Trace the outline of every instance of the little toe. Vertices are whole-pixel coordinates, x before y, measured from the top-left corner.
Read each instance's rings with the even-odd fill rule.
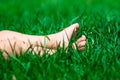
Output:
[[[82,47],[78,49],[81,51],[85,50],[85,47]]]

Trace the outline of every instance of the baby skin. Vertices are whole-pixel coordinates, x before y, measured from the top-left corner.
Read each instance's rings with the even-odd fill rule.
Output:
[[[79,24],[77,23],[75,23],[61,31],[57,33],[48,35],[46,36],[29,35],[16,32],[5,30],[1,31],[0,34],[0,51],[1,51],[4,58],[7,59],[9,54],[10,55],[14,56],[16,55],[20,56],[20,54],[25,52],[26,51],[32,51],[33,55],[35,53],[37,53],[35,54],[40,53],[40,55],[43,55],[44,51],[49,50],[48,53],[51,54],[55,53],[56,50],[59,45],[59,47],[63,47],[67,48],[69,44],[70,40],[72,36],[72,35],[76,36],[77,31],[79,27]],[[76,42],[72,43],[74,49],[76,49],[76,44],[78,48],[80,50],[84,50],[84,47],[86,43],[86,38],[83,34]],[[64,43],[64,47],[63,45]]]

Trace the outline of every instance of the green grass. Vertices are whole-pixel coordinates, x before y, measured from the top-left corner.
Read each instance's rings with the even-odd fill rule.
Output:
[[[5,29],[19,32],[29,34],[42,35],[46,35],[52,33],[54,33],[60,31],[64,28],[76,22],[80,23],[80,28],[78,32],[77,38],[79,38],[82,34],[86,35],[87,39],[87,41],[86,50],[82,52],[76,51],[75,51],[71,48],[70,47],[66,55],[66,53],[64,49],[58,49],[56,53],[54,55],[50,56],[45,55],[42,57],[35,55],[24,53],[26,54],[19,56],[21,57],[11,57],[11,61],[9,62],[5,60],[2,56],[2,52],[0,55],[0,80],[10,80],[14,78],[18,80],[54,80],[84,80],[82,79],[89,80],[119,80],[120,78],[120,7],[119,5],[120,1],[118,0],[63,0],[25,0],[0,0],[0,30],[5,30]]]

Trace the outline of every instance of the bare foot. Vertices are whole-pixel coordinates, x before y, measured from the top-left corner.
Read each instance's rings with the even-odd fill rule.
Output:
[[[58,33],[48,36],[53,38],[50,39],[54,38],[53,39],[54,42],[55,40],[55,38],[58,44],[55,45],[54,44],[53,50],[52,48],[50,52],[48,48],[48,53],[52,55],[56,50],[56,46],[57,47],[56,45],[57,45],[60,43],[60,47],[63,47],[63,42],[65,44],[64,47],[67,48],[68,48],[69,43],[72,36],[73,35],[75,36],[73,36],[75,39],[79,26],[79,25],[80,24],[76,23],[66,28],[62,31]],[[86,38],[83,34],[77,41],[73,43],[73,48],[76,49],[78,48],[78,50],[81,50],[79,51],[84,50],[84,47],[86,43]]]
[[[53,41],[54,47],[53,46],[54,49],[58,47],[57,46],[59,43],[60,47],[63,47],[63,43],[65,48],[67,48],[68,47],[70,39],[71,39],[71,38],[73,34],[75,39],[76,35],[76,34],[78,30],[79,26],[79,25],[80,24],[77,23],[73,24],[70,26],[66,28],[62,31],[58,33],[48,36],[49,37],[52,39],[49,39],[57,42],[57,44],[54,42]],[[79,50],[84,50],[84,47],[86,43],[86,38],[87,37],[83,36],[81,37],[74,43],[73,44],[74,49],[76,49],[75,44],[78,46]],[[50,47],[51,47],[51,46],[50,45]]]
[[[75,39],[79,26],[79,24],[77,23],[75,24],[74,24],[70,26],[64,30],[63,29],[64,35],[64,42],[69,44],[69,43],[70,40],[73,33]],[[84,50],[84,47],[86,43],[86,37],[83,35],[74,43],[73,44],[74,49],[76,49],[76,45],[77,46],[79,50]],[[67,46],[68,46],[68,45],[67,44]]]
[[[23,53],[32,45],[32,49],[35,53],[39,52],[44,53],[44,50],[52,48],[50,49],[53,49],[52,53],[54,53],[54,52],[58,46],[67,48],[69,44],[70,40],[72,36],[73,33],[74,37],[76,36],[77,31],[79,27],[79,24],[77,23],[75,24],[74,24],[57,33],[46,36],[49,38],[47,38],[44,36],[40,36],[30,35],[22,34],[17,32],[9,31],[2,31],[0,34],[0,41],[1,39],[0,46],[0,51],[2,51],[4,53],[13,53],[12,49],[13,51],[14,49],[16,53],[17,51],[18,55],[20,51],[21,53],[21,49]],[[76,49],[75,43],[76,45],[77,45],[79,50],[84,50],[84,47],[86,43],[86,39],[85,36],[80,37],[74,44],[73,42],[73,45],[74,49]],[[4,57],[7,57],[5,56],[7,55],[3,54]],[[64,47],[63,45],[64,43]],[[7,52],[4,52],[5,51]]]

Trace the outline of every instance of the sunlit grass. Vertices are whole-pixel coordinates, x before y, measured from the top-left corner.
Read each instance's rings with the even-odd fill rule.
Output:
[[[11,61],[9,62],[5,60],[2,56],[2,52],[0,55],[0,79],[6,80],[16,78],[17,80],[21,80],[28,79],[34,80],[38,79],[39,80],[43,79],[48,80],[62,80],[66,79],[69,80],[90,79],[88,80],[111,79],[115,80],[120,79],[119,73],[120,75],[120,8],[119,4],[120,2],[119,0],[113,1],[115,0],[82,0],[80,1],[76,0],[72,1],[72,0],[67,1],[63,0],[57,0],[59,1],[53,0],[49,1],[45,0],[30,0],[32,1],[24,0],[1,0],[0,3],[0,30],[11,30],[27,34],[44,35],[50,34],[53,33],[60,31],[71,24],[78,22],[80,25],[76,39],[80,37],[82,34],[86,35],[87,39],[87,41],[86,50],[82,52],[76,51],[69,47],[68,52],[65,51],[65,49],[58,49],[56,53],[55,54],[51,56],[47,55],[47,53],[42,57],[41,57],[37,55],[32,55],[32,53],[27,54],[27,52],[19,57],[11,57]]]

